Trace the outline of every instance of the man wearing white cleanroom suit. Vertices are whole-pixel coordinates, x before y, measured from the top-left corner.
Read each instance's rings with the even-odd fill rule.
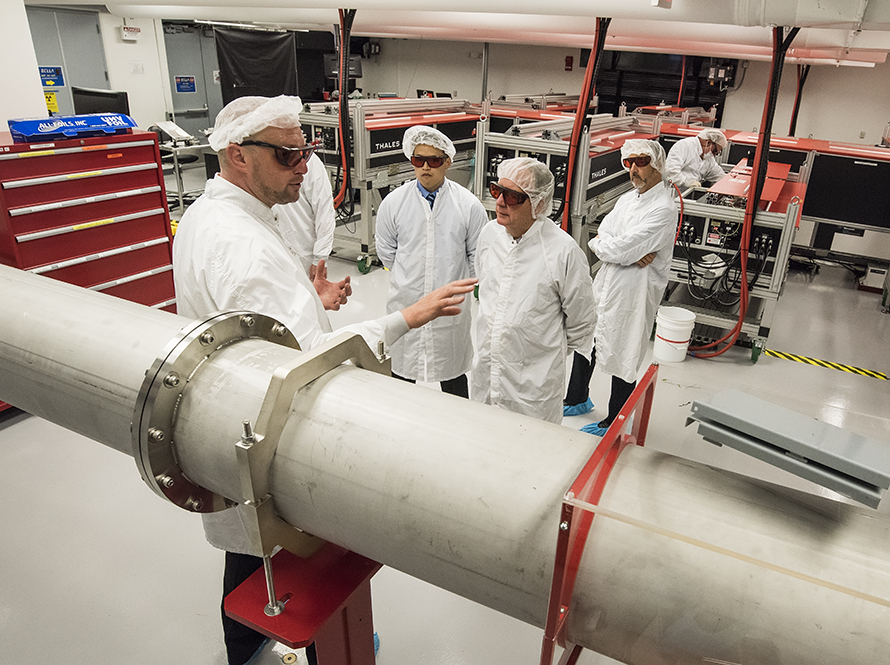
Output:
[[[452,141],[438,130],[424,125],[406,129],[402,142],[403,153],[412,161],[417,178],[403,184],[384,198],[376,216],[376,247],[378,256],[390,273],[390,286],[386,311],[397,311],[447,282],[475,275],[475,253],[479,233],[489,218],[479,199],[464,187],[446,178],[446,173],[456,152]],[[440,382],[442,391],[468,398],[467,372],[473,361],[470,310],[466,308],[458,316],[436,320],[403,336],[391,348],[393,375],[412,381]]]
[[[699,187],[705,182],[716,182],[726,174],[715,159],[727,144],[727,139],[719,129],[707,128],[699,132],[697,136],[687,137],[675,143],[671,148],[667,157],[663,172],[667,180],[671,181],[680,188]]]
[[[564,415],[585,413],[593,408],[588,396],[590,378],[595,364],[613,377],[608,415],[601,422],[586,426],[581,430],[600,436],[604,434],[635,387],[637,375],[646,353],[653,323],[667,283],[677,222],[677,209],[669,188],[662,178],[665,157],[663,148],[655,141],[631,139],[622,146],[621,153],[624,166],[629,172],[634,190],[623,195],[600,224],[597,236],[590,241],[589,247],[603,263],[594,280],[595,316],[594,347],[590,364],[579,353],[575,356],[565,404]]]
[[[593,319],[593,294],[587,258],[575,241],[548,217],[552,209],[554,178],[547,166],[531,158],[505,160],[498,167],[498,182],[488,186],[496,202],[497,218],[486,225],[480,235],[476,256],[476,273],[479,279],[479,310],[476,325],[477,352],[472,371],[472,399],[558,424],[562,420],[561,398],[565,383],[565,357],[573,351],[586,356],[592,347]]]
[[[310,269],[320,261],[327,259],[332,250],[335,226],[335,213],[330,182],[324,165],[317,154],[313,154],[307,162],[307,171],[300,189],[300,197],[295,203],[273,206],[273,210],[279,213],[279,221],[285,241],[296,249],[300,262],[311,277]]]
[[[318,293],[331,289],[345,294],[345,281],[332,284],[316,275],[314,289],[297,255],[283,242],[279,219],[272,206],[297,201],[307,168],[306,160],[311,154],[300,128],[299,114],[302,105],[296,97],[279,96],[275,98],[243,97],[230,102],[219,114],[209,142],[219,155],[221,172],[207,184],[204,193],[183,215],[174,245],[173,262],[178,313],[199,319],[217,311],[251,310],[276,318],[289,328],[306,351],[335,337]],[[442,315],[456,315],[464,294],[473,289],[471,279],[447,285],[402,310],[378,319],[342,329],[357,332],[376,350],[378,339],[390,344],[407,331]],[[226,550],[224,596],[263,564],[262,558],[254,556],[237,506],[215,513],[203,515],[206,537],[213,546]],[[262,646],[264,636],[222,615],[229,665],[244,665]]]

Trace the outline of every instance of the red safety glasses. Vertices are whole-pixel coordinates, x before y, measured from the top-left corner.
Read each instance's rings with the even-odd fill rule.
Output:
[[[308,160],[317,148],[317,144],[311,144],[307,147],[303,148],[293,148],[271,144],[263,141],[245,140],[239,145],[246,146],[256,146],[268,148],[274,150],[277,161],[284,167],[293,168],[300,164],[304,160]]]
[[[434,156],[412,155],[410,159],[413,166],[420,168],[426,163],[428,163],[430,167],[434,169],[442,166],[447,158],[443,156]]]
[[[529,197],[529,195],[525,193],[505,188],[495,182],[491,182],[489,185],[489,191],[492,197],[496,199],[503,194],[504,203],[509,206],[517,206],[523,204]]]
[[[632,165],[636,165],[636,166],[641,168],[649,165],[651,161],[651,156],[647,155],[643,155],[635,157],[629,157],[622,160],[622,162],[625,168],[630,169]]]

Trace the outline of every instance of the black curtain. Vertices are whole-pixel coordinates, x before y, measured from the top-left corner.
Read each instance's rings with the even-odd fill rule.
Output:
[[[257,96],[298,95],[295,37],[293,31],[284,33],[216,28],[214,32],[220,70],[220,80],[224,106],[235,99],[246,96]]]

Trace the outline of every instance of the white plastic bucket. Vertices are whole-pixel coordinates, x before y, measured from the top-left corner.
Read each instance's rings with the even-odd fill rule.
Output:
[[[695,321],[695,314],[688,310],[677,307],[661,306],[658,310],[656,318],[656,329],[653,356],[655,360],[662,362],[679,362],[685,359]]]

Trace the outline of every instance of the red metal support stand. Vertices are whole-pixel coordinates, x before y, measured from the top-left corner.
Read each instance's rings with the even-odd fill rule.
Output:
[[[302,559],[285,550],[279,551],[272,559],[277,599],[285,603],[284,611],[276,616],[269,616],[263,611],[269,600],[264,571],[262,567],[226,597],[224,605],[228,616],[292,648],[303,648],[314,642],[319,665],[375,665],[371,603],[370,579],[382,566],[378,563],[328,542],[310,558]]]
[[[629,444],[644,446],[653,401],[658,365],[652,364],[569,489],[562,504],[553,577],[540,661],[540,665],[552,665],[557,644],[565,649],[558,665],[575,665],[583,648],[565,641],[565,629],[576,579],[584,549],[594,516],[590,511],[577,508],[569,502],[576,499],[591,504],[598,504],[612,469],[622,450]],[[634,419],[630,434],[623,433],[632,415]]]

